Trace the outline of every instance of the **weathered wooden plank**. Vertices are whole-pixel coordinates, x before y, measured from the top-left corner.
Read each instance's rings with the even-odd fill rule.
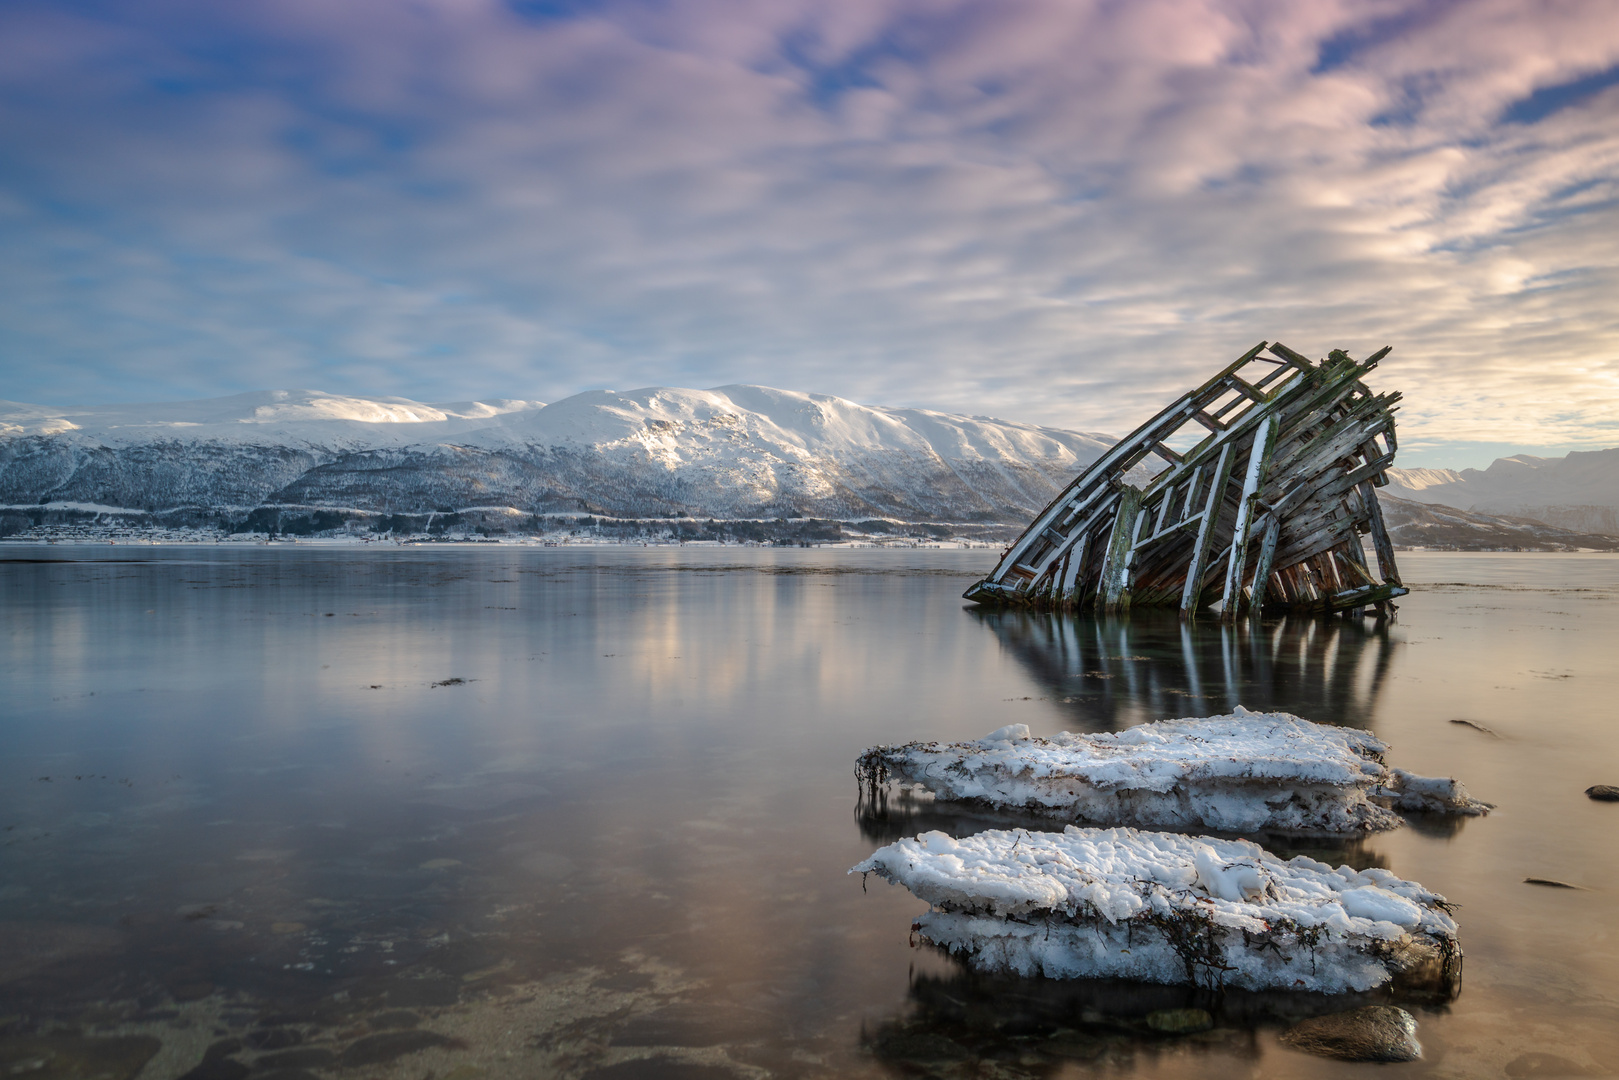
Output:
[[[1182,617],[1192,615],[1201,605],[1201,579],[1218,515],[1218,510],[1228,484],[1234,460],[1233,446],[1228,442],[1223,448],[1210,476],[1209,487],[1185,577],[1180,604]]]
[[[1387,583],[1379,585],[1371,585],[1335,592],[1326,598],[1327,610],[1332,612],[1350,610],[1368,605],[1382,603],[1408,594],[1409,590],[1397,584]]]
[[[1082,535],[1077,545],[1070,550],[1068,561],[1063,574],[1060,601],[1066,607],[1076,607],[1079,599],[1077,593],[1078,585],[1090,548],[1090,532]]]
[[[1281,520],[1274,515],[1266,515],[1266,523],[1253,574],[1250,610],[1256,614],[1261,612],[1265,604],[1281,527]]]
[[[1141,491],[1131,486],[1126,486],[1122,491],[1100,574],[1099,600],[1103,607],[1109,612],[1127,609],[1129,605],[1128,582],[1128,559],[1133,543],[1140,513]]]
[[[1359,485],[1365,514],[1368,522],[1380,573],[1384,581],[1402,584],[1395,560],[1393,545],[1388,533],[1374,487],[1368,479]]]
[[[1151,451],[1172,464],[1180,464],[1183,459],[1182,455],[1158,440],[1154,440],[1150,446]]]
[[[1269,351],[1273,354],[1303,371],[1307,372],[1313,370],[1315,366],[1310,360],[1279,342],[1269,345]]]
[[[1278,425],[1274,416],[1265,418],[1252,445],[1238,508],[1222,597],[1222,620],[1227,621],[1234,619],[1242,605],[1242,582],[1248,543],[1247,530],[1254,513],[1255,503],[1271,454]]]

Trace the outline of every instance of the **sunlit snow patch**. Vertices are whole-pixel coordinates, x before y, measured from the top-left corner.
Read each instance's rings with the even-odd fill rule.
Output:
[[[1068,821],[1148,827],[1199,828],[1228,832],[1350,836],[1396,827],[1402,820],[1388,808],[1471,814],[1486,813],[1490,806],[1474,799],[1453,779],[1421,777],[1383,764],[1384,743],[1368,732],[1317,724],[1286,713],[1252,713],[1239,706],[1232,715],[1159,721],[1116,732],[1032,737],[1026,725],[1011,725],[970,743],[919,742],[871,748],[860,757],[857,771],[866,784],[876,786],[892,781],[920,785],[942,800],[963,801]]]
[[[883,847],[850,871],[876,874],[907,888],[933,908],[918,919],[912,931],[983,971],[1063,978],[1099,977],[1252,989],[1280,988],[1326,992],[1365,991],[1397,979],[1401,987],[1451,995],[1459,983],[1461,953],[1444,898],[1383,869],[1335,869],[1305,856],[1283,861],[1252,842],[1123,829],[1099,830],[1069,826],[1061,833],[998,829],[960,840],[933,831]]]

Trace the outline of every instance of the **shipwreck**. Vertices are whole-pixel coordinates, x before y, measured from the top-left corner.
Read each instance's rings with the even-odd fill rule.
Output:
[[[1336,349],[1318,364],[1280,343],[1262,342],[1196,389],[1182,396],[1105,453],[1063,491],[1007,550],[993,572],[963,594],[979,604],[1051,609],[1125,610],[1132,606],[1178,607],[1186,618],[1218,604],[1223,620],[1268,610],[1392,614],[1392,599],[1405,594],[1376,495],[1397,452],[1393,418],[1399,393],[1372,394],[1362,378],[1391,351],[1388,346],[1359,361]],[[1374,575],[1360,538],[1370,536],[1377,568]],[[1167,464],[1146,480],[1146,462],[1155,457]],[[1202,437],[1188,449],[1176,450],[1193,432]]]

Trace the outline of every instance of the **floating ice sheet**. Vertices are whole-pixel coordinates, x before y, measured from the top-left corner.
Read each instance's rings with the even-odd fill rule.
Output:
[[[1026,725],[1011,725],[970,743],[919,742],[868,749],[859,760],[860,775],[872,785],[894,780],[923,786],[938,797],[1085,823],[1316,835],[1358,835],[1395,827],[1402,820],[1387,807],[1477,814],[1488,810],[1453,780],[1421,777],[1384,765],[1385,744],[1368,732],[1317,724],[1286,713],[1252,713],[1239,706],[1232,715],[1160,721],[1116,732],[1032,737]]]
[[[1370,990],[1396,978],[1407,987],[1450,993],[1459,979],[1461,950],[1443,897],[1383,869],[1335,868],[1303,856],[1285,862],[1251,842],[1126,829],[1084,829],[1069,825],[1063,833],[999,829],[959,840],[937,831],[889,844],[853,868],[903,885],[933,908],[912,929],[983,971],[1063,978],[1106,977],[1209,986],[1337,992]]]

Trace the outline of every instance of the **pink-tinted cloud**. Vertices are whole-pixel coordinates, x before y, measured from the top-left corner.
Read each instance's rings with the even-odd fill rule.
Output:
[[[1205,1],[1031,2],[606,3],[548,16],[486,0],[296,0],[228,5],[175,0],[147,5],[13,5],[0,15],[0,327],[9,397],[166,396],[296,384],[436,399],[488,394],[552,398],[589,386],[753,381],[1096,429],[1124,427],[1213,364],[1265,336],[1313,350],[1397,346],[1383,378],[1407,391],[1404,424],[1414,439],[1593,445],[1619,442],[1616,251],[1602,238],[1619,233],[1619,24],[1606,4]]]

